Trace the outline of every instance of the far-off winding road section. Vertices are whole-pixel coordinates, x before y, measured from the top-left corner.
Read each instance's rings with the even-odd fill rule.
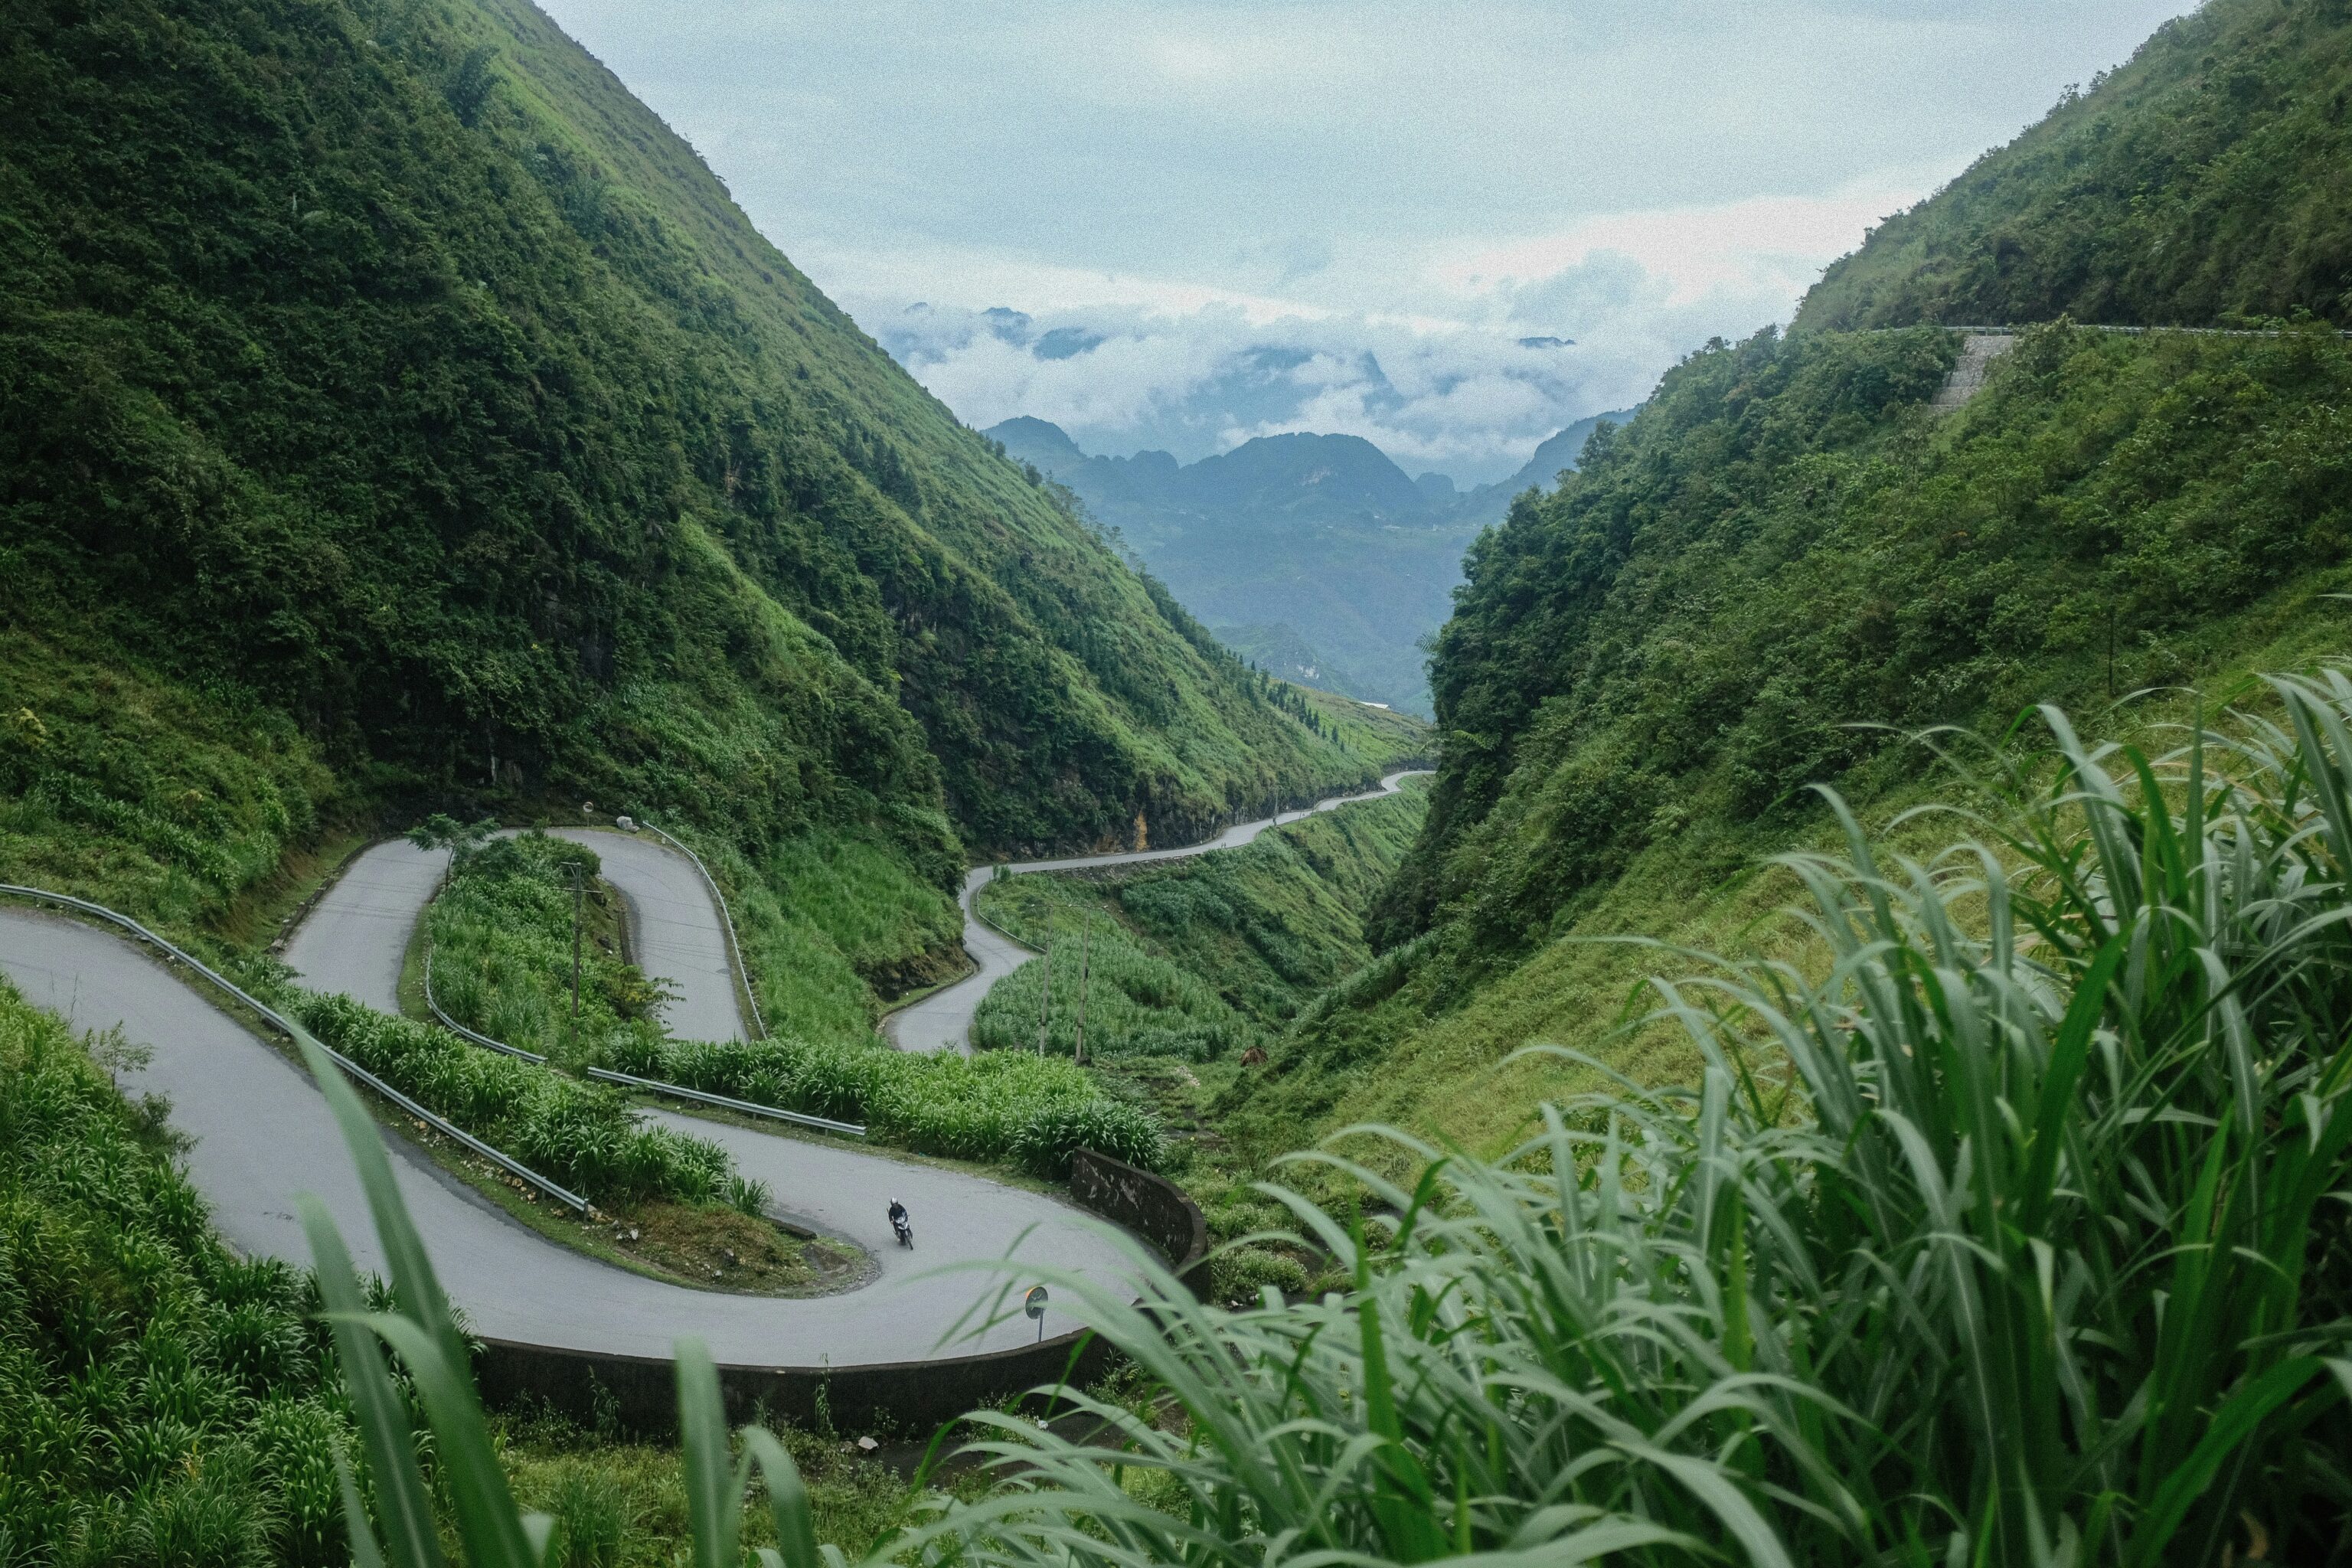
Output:
[[[884,1036],[900,1050],[929,1053],[950,1048],[969,1055],[971,1026],[980,1005],[993,986],[1036,955],[979,920],[974,902],[980,889],[992,879],[997,868],[982,866],[968,873],[960,899],[963,918],[962,942],[978,965],[975,973],[886,1019]],[[1065,870],[1178,859],[1244,846],[1271,827],[1352,804],[1396,794],[1404,779],[1428,772],[1412,768],[1388,774],[1373,790],[1324,799],[1304,811],[1234,825],[1213,839],[1186,847],[1015,863],[1004,868],[1006,874]]]

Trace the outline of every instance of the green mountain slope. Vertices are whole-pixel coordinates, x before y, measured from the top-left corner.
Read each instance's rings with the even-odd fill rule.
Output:
[[[1621,1036],[1622,1005],[1642,976],[1671,962],[1610,941],[1634,932],[1795,958],[1806,941],[1767,919],[1791,886],[1755,869],[1759,858],[1830,831],[1812,784],[1830,784],[1881,820],[1923,796],[1937,764],[1903,732],[1954,725],[1998,735],[2027,704],[2057,700],[2119,733],[2194,715],[2185,700],[2109,701],[2303,662],[2352,645],[2340,595],[2350,585],[2352,352],[2319,321],[2266,337],[2102,334],[2063,325],[2031,331],[1956,415],[1928,410],[1961,345],[1935,321],[2211,321],[2236,311],[2339,315],[2352,253],[2340,135],[2352,17],[2341,5],[2218,0],[2167,27],[2119,69],[1830,269],[1789,334],[1711,345],[1674,370],[1627,426],[1597,439],[1558,492],[1524,498],[1475,548],[1431,671],[1444,752],[1426,826],[1367,925],[1384,957],[1300,1016],[1262,1078],[1239,1083],[1220,1110],[1230,1133],[1264,1147],[1362,1118],[1401,1118],[1486,1148],[1522,1131],[1538,1096],[1593,1080],[1557,1061],[1505,1063],[1529,1041],[1570,1044],[1644,1079],[1679,1079],[1692,1065],[1664,1030]]]
[[[1203,630],[904,374],[755,232],[692,151],[531,6],[509,1],[78,5],[34,0],[0,17],[0,584],[9,738],[0,743],[0,861],[122,890],[147,907],[213,908],[265,871],[315,816],[402,797],[461,798],[513,815],[584,800],[705,824],[756,856],[814,832],[861,835],[942,887],[971,844],[1015,851],[1128,837],[1139,816],[1163,842],[1197,833],[1283,778],[1356,779],[1367,765],[1273,707]],[[294,760],[231,780],[190,763],[225,730]],[[218,817],[256,826],[235,865],[206,858]]]
[[[1438,647],[1437,697],[1449,742],[1427,835],[1390,905],[1391,942],[1426,929],[1447,909],[1475,921],[1488,943],[1517,945],[1621,869],[1640,847],[1700,823],[1801,816],[1810,783],[1837,781],[1903,751],[1872,725],[1996,724],[2035,700],[2090,700],[2197,674],[2203,627],[2341,562],[2352,531],[2352,475],[2341,459],[2352,355],[2334,334],[2311,330],[2275,340],[2119,336],[2054,328],[2029,337],[1959,417],[1938,423],[1925,408],[1957,350],[1951,333],[1916,328],[1903,333],[1759,338],[1698,355],[1668,375],[1650,406],[1558,494],[1523,506],[1472,555],[1469,584]]]
[[[1183,839],[1270,798],[1368,782],[1416,730],[1266,684],[1118,557],[1067,506],[945,415],[754,235],[690,153],[530,8],[326,5],[13,11],[0,25],[9,79],[0,110],[0,237],[11,267],[0,322],[9,390],[0,426],[0,878],[89,893],[213,946],[264,980],[259,938],[348,845],[437,805],[513,819],[651,816],[697,845],[730,893],[751,984],[784,1050],[908,1065],[872,1035],[883,999],[965,968],[953,896],[970,847],[1024,850]],[[518,926],[498,966],[556,952]]]
[[[2283,316],[2300,310],[2342,324],[2352,320],[2352,12],[2336,0],[2211,0],[2195,12],[2167,24],[2124,65],[2062,102],[2044,121],[1983,158],[1934,198],[1885,221],[1864,248],[1832,267],[1796,318],[1798,329],[2044,321],[2068,312],[2084,322],[2218,325],[2232,315]]]
[[[1445,751],[1427,826],[1370,928],[1390,956],[1307,1016],[1234,1112],[1293,1137],[1330,1119],[1405,1114],[1478,1140],[1519,1128],[1542,1072],[1497,1075],[1500,1058],[1529,1039],[1564,1041],[1637,1066],[1611,1031],[1629,987],[1659,961],[1586,941],[1654,930],[1734,944],[1788,891],[1753,877],[1756,857],[1820,834],[1826,817],[1806,785],[1831,782],[1870,809],[1912,797],[1930,759],[1891,731],[1956,723],[1998,732],[2023,705],[2052,698],[2096,713],[2111,697],[2220,677],[2262,647],[2274,665],[2346,645],[2352,482],[2342,404],[2352,392],[2352,353],[2333,332],[2309,328],[2273,338],[2105,334],[2062,327],[2031,333],[1958,416],[1927,412],[1958,342],[1941,330],[1759,338],[1694,355],[1558,494],[1527,500],[1470,556],[1467,584],[1433,663]]]
[[[1960,347],[1936,321],[2210,321],[2235,311],[2336,313],[2352,254],[2336,129],[2352,60],[2352,14],[2331,5],[2213,0],[1915,211],[1887,222],[1811,291],[1790,333],[1710,346],[1673,371],[1629,426],[1597,441],[1559,492],[1525,499],[1475,549],[1432,669],[1445,752],[1427,825],[1370,927],[1390,958],[1301,1028],[1258,1110],[1296,1124],[1399,1109],[1348,1087],[1367,1070],[1462,1131],[1496,1099],[1466,1086],[1518,1043],[1546,1037],[1608,1050],[1612,995],[1643,971],[1580,942],[1633,929],[1689,931],[1719,947],[1758,916],[1754,858],[1822,830],[1811,784],[1832,784],[1865,806],[1907,799],[1932,763],[1902,732],[1947,724],[2000,732],[2025,705],[2054,700],[2080,710],[2238,670],[2258,647],[2273,665],[2340,647],[2352,494],[2341,405],[2352,384],[2346,342],[2316,322],[2273,337],[2124,336],[2056,326],[2030,332],[1958,415],[1927,409]]]

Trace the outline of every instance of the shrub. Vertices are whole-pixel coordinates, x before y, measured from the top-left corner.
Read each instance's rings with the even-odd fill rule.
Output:
[[[1211,1261],[1212,1293],[1218,1301],[1229,1303],[1247,1302],[1255,1300],[1262,1289],[1269,1286],[1285,1294],[1302,1293],[1309,1285],[1307,1268],[1295,1258],[1263,1247],[1239,1246],[1219,1251]]]
[[[1204,1062],[1238,1055],[1265,1040],[1261,1029],[1199,975],[1170,959],[1147,952],[1135,933],[1115,919],[1095,918],[1085,901],[1095,889],[1041,877],[1024,877],[994,889],[985,910],[1021,939],[1041,948],[1051,942],[1050,961],[1028,963],[993,986],[976,1011],[971,1026],[972,1044],[983,1052],[1034,1053],[1041,1012],[1045,1014],[1047,1054],[1075,1058],[1082,1017],[1088,1057],[1106,1061],[1150,1056]]]
[[[1090,1150],[1148,1169],[1165,1161],[1164,1137],[1156,1120],[1139,1107],[1103,1097],[1083,1100],[1057,1100],[1040,1105],[1013,1131],[1012,1154],[1016,1163],[1037,1173],[1065,1180],[1069,1174],[1072,1152],[1080,1149]]]
[[[615,1066],[626,1072],[803,1113],[864,1122],[872,1137],[923,1153],[973,1160],[1015,1163],[1044,1176],[1066,1176],[1071,1152],[1086,1146],[1148,1168],[1165,1159],[1164,1140],[1149,1113],[1107,1098],[1086,1071],[1067,1060],[1012,1052],[919,1055],[880,1047],[782,1040],[756,1042],[669,1042],[637,1036],[615,1044]]]
[[[30,1007],[0,983],[0,1563],[348,1563],[331,1454],[352,1446],[352,1432],[323,1332],[306,1319],[312,1305],[307,1277],[276,1261],[235,1259],[209,1234],[204,1205],[154,1133],[155,1117],[126,1105],[62,1022]]]
[[[610,1088],[574,1079],[544,1067],[477,1048],[437,1028],[374,1012],[346,997],[302,994],[292,1003],[296,1018],[326,1043],[457,1125],[551,1179],[594,1201],[619,1204],[654,1197],[704,1203],[721,1199],[736,1173],[725,1152],[710,1141],[636,1124],[624,1096]]]

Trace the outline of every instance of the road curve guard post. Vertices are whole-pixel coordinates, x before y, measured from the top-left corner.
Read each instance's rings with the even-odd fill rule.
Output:
[[[1044,1321],[1049,1299],[1047,1289],[1043,1283],[1031,1287],[1024,1296],[1024,1314],[1038,1323],[1038,1342],[1042,1343]]]

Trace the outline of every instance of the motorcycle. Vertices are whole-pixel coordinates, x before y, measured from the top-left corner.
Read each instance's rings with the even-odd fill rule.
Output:
[[[911,1249],[913,1244],[910,1219],[894,1215],[891,1221],[898,1244],[907,1248]]]

